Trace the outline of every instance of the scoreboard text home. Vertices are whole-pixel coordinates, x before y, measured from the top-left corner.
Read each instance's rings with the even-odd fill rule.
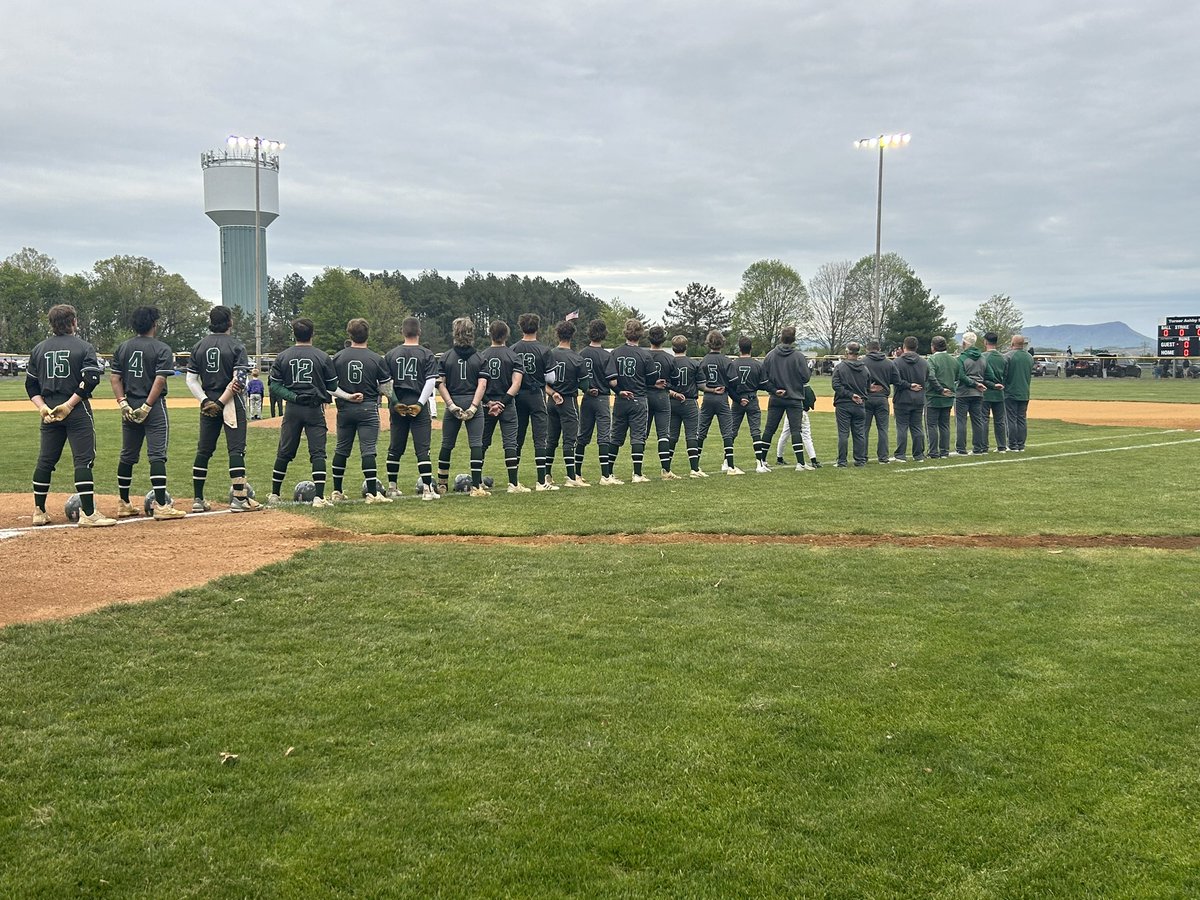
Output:
[[[1183,317],[1167,317],[1164,324],[1158,329],[1158,357],[1187,357],[1200,356],[1200,316],[1185,316]]]

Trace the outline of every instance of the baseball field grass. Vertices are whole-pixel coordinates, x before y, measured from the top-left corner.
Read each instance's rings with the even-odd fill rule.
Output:
[[[0,843],[0,892],[6,896],[716,896],[1186,896],[1199,891],[1197,605],[1177,575],[1195,560],[1155,551],[824,550],[776,545],[691,548],[650,543],[635,547],[324,547],[278,565],[154,602],[0,633]]]
[[[235,519],[241,541],[285,515],[304,514],[346,535],[288,560],[149,603],[0,631],[0,896],[808,896],[860,897],[1193,896],[1200,892],[1200,676],[1193,659],[1200,634],[1200,551],[1124,547],[1121,536],[1196,536],[1196,432],[1033,422],[1027,454],[722,478],[715,446],[703,457],[711,479],[515,496],[305,509]],[[1,413],[0,491],[27,491],[38,426],[33,414]],[[176,495],[188,496],[195,415],[173,415],[170,475]],[[264,494],[277,432],[251,429],[249,475]],[[114,412],[98,418],[102,471],[115,465],[119,426]],[[813,416],[820,459],[833,462],[833,416]],[[153,559],[130,561],[129,578],[153,578]],[[307,475],[304,459],[294,463],[287,484]],[[405,458],[401,486],[416,479],[411,458]],[[818,535],[813,546],[789,542],[788,535]],[[498,458],[487,469],[504,484]]]

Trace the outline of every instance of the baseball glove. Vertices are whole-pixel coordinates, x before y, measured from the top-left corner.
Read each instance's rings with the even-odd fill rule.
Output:
[[[217,418],[221,417],[223,412],[224,406],[220,401],[207,399],[201,403],[201,410],[202,414],[208,417]]]

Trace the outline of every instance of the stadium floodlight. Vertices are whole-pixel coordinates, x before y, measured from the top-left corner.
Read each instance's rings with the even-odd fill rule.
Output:
[[[875,262],[872,283],[872,324],[875,339],[882,340],[883,325],[880,297],[881,233],[883,169],[884,150],[888,148],[897,148],[907,145],[911,140],[911,133],[895,133],[893,134],[882,134],[874,138],[865,138],[854,141],[854,147],[858,149],[879,149],[878,164],[877,211]]]
[[[255,345],[255,365],[261,365],[262,357],[262,280],[260,244],[261,240],[261,227],[260,170],[264,153],[276,154],[284,149],[287,144],[279,141],[264,139],[258,136],[250,137],[230,135],[227,141],[228,146],[244,150],[253,147],[255,175]]]

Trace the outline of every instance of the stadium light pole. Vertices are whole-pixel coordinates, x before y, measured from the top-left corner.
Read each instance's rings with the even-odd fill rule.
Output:
[[[880,301],[881,230],[882,212],[882,197],[884,150],[888,148],[897,148],[907,145],[911,139],[911,135],[907,133],[883,134],[875,138],[865,138],[854,141],[854,147],[861,149],[878,149],[878,174],[876,238],[875,260],[872,283],[872,313],[874,330],[879,332],[873,336],[878,340],[882,340],[882,312]]]
[[[261,251],[260,247],[261,233],[260,170],[263,151],[270,153],[278,153],[286,147],[286,143],[261,138],[230,135],[226,144],[232,149],[254,149],[255,190],[255,365],[260,367],[262,357],[261,298],[262,288]]]

